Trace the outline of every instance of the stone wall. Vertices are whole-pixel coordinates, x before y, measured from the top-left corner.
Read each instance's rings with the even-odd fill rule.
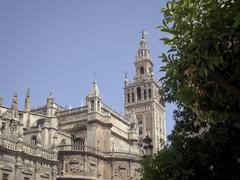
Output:
[[[56,180],[56,172],[57,156],[56,152],[50,150],[40,146],[33,146],[28,142],[18,138],[11,134],[6,131],[0,134],[0,179],[17,180],[42,180],[40,179],[49,180]]]
[[[140,175],[139,171],[140,165],[139,157],[133,157],[133,155],[125,153],[107,153],[101,152],[79,151],[75,151],[70,152],[64,151],[60,151],[58,156],[59,162],[58,169],[58,173],[57,180],[64,180],[72,178],[85,179],[99,179],[128,180],[132,179],[136,180],[140,179]]]

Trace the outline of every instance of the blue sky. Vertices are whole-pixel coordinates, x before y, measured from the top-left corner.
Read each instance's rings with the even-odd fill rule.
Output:
[[[161,8],[166,5],[166,0],[71,0],[43,0],[39,1],[31,0],[0,0],[0,94],[4,99],[4,105],[10,106],[13,93],[17,91],[20,109],[23,107],[25,93],[28,86],[31,90],[32,98],[32,107],[45,104],[46,99],[50,92],[53,92],[55,99],[59,104],[77,107],[81,105],[92,85],[95,73],[104,102],[111,106],[119,112],[123,112],[123,93],[124,73],[128,71],[128,76],[130,80],[134,77],[134,58],[137,52],[141,35],[138,33],[144,29],[148,31],[148,35],[147,39],[154,65],[155,78],[159,80],[162,75],[159,71],[162,64],[159,58],[162,52],[166,52],[168,50],[159,39],[164,36],[156,27],[161,24],[162,20]],[[167,104],[166,110],[167,124],[167,132],[169,133],[173,126],[172,113],[174,106]]]

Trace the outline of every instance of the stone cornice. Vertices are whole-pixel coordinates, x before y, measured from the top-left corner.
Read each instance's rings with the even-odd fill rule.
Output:
[[[112,123],[108,122],[107,123],[97,119],[91,119],[93,120],[88,120],[87,123],[90,124],[96,123],[106,127],[111,128],[112,127]]]

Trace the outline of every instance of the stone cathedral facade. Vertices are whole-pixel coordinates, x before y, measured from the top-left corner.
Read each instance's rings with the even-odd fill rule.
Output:
[[[0,180],[58,180],[77,179],[95,180],[100,179],[105,180],[110,179],[114,180],[137,179],[141,178],[139,171],[141,158],[147,154],[154,153],[161,149],[161,139],[166,140],[165,113],[161,87],[158,81],[154,80],[153,71],[153,65],[145,37],[145,33],[143,33],[135,61],[135,75],[131,83],[125,76],[124,89],[124,103],[125,111],[124,115],[119,114],[103,102],[96,81],[94,81],[91,89],[86,97],[86,105],[72,109],[65,108],[56,103],[51,93],[47,99],[46,105],[34,109],[30,109],[31,97],[29,88],[26,93],[24,110],[18,110],[18,99],[15,93],[10,107],[5,106],[0,98]]]

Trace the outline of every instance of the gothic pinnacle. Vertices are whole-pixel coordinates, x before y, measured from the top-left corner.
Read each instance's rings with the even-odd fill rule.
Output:
[[[25,111],[30,111],[30,88],[28,88],[26,93],[25,100]]]

